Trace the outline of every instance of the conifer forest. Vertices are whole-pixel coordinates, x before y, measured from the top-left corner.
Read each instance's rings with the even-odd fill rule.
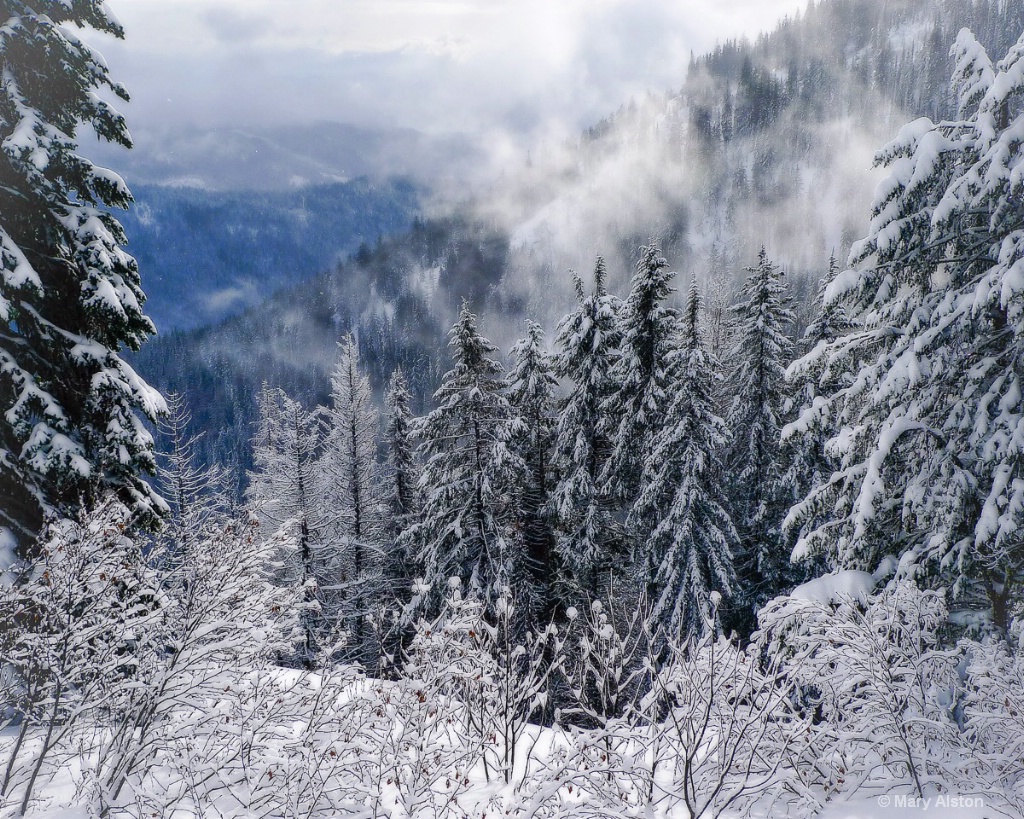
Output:
[[[227,0],[0,0],[0,817],[352,819],[871,819],[1024,817],[1024,6],[1016,0],[817,0],[780,7],[769,28],[722,36],[682,57],[670,91],[649,77],[623,98],[612,78],[645,47],[632,13],[679,21],[661,0],[544,6],[587,25],[573,52],[529,2],[517,7],[539,56],[519,55],[506,79],[511,114],[475,131],[468,116],[494,108],[470,38],[354,47],[378,13],[388,31],[480,14],[498,30],[505,3],[307,5],[349,32],[317,58],[289,10]],[[194,123],[153,124],[225,77],[202,66],[268,52],[229,80],[227,101],[268,75],[308,83],[315,113],[250,120],[222,100]],[[553,138],[515,94],[538,71],[555,109],[577,95],[543,47],[572,62],[584,48],[598,117],[585,112]],[[413,81],[408,117],[422,94],[457,96],[448,130],[367,115]],[[299,59],[355,76],[349,112],[296,68]],[[187,49],[130,51],[134,25]],[[174,28],[196,14],[215,46]],[[694,31],[716,19],[703,0],[691,7]],[[149,84],[173,64],[174,94]],[[298,106],[263,89],[261,106]]]

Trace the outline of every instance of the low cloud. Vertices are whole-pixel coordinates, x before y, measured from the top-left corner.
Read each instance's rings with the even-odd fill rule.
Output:
[[[699,53],[721,39],[754,35],[803,5],[803,0],[643,0],[345,0],[302,0],[282,6],[269,0],[165,0],[159,3],[125,3],[115,8],[127,28],[124,42],[95,37],[116,78],[128,84],[135,100],[126,112],[132,122],[146,129],[181,121],[206,127],[334,120],[360,124],[410,127],[422,130],[480,132],[497,126],[527,133],[555,120],[573,128],[589,124],[646,89],[664,90],[681,85],[691,50]]]
[[[248,14],[236,9],[216,7],[210,9],[203,14],[203,20],[216,39],[222,43],[231,44],[251,42],[255,39],[271,33],[274,27],[272,19],[265,16]]]

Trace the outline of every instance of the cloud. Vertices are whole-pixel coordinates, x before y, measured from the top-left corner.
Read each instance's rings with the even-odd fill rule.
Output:
[[[433,131],[483,131],[497,126],[521,132],[544,128],[553,119],[577,129],[607,114],[633,94],[680,86],[691,50],[701,52],[720,39],[755,34],[803,5],[803,0],[519,0],[294,0],[286,4],[270,0],[141,0],[116,7],[128,34],[123,42],[95,37],[116,78],[128,84],[135,100],[126,112],[131,122],[146,128],[183,121],[207,127],[331,119],[370,125],[398,125]]]
[[[233,44],[250,42],[274,31],[273,20],[266,16],[248,14],[236,9],[216,7],[208,10],[201,16],[209,29],[220,42]]]

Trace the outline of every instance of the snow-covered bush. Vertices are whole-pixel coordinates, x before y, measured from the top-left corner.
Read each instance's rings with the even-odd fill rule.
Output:
[[[794,682],[774,657],[763,656],[757,643],[744,650],[736,642],[714,633],[717,599],[713,603],[704,634],[669,644],[669,660],[654,678],[652,689],[644,704],[652,738],[653,776],[651,802],[657,809],[670,812],[681,802],[692,819],[742,811],[761,801],[806,799],[804,783],[793,777],[786,767],[805,750],[810,718],[795,705]]]
[[[266,667],[273,658],[295,602],[291,594],[267,582],[266,571],[272,546],[260,540],[256,526],[219,521],[184,544],[165,541],[154,546],[146,556],[157,583],[156,605],[137,635],[131,685],[111,684],[104,694],[104,719],[97,724],[95,788],[102,805],[119,803],[124,788],[142,784],[161,755],[173,753],[180,743],[193,740],[200,725],[211,721],[210,710],[236,682],[239,669]]]
[[[966,691],[963,704],[964,731],[971,748],[971,754],[965,754],[961,780],[966,787],[1005,799],[1007,805],[1016,813],[1024,815],[1024,652],[1020,645],[1013,645],[997,639],[990,639],[983,642],[965,642],[960,645],[966,653]]]
[[[866,786],[907,783],[919,797],[934,788],[942,789],[958,779],[956,749],[960,742],[954,711],[959,685],[957,652],[943,648],[940,637],[948,618],[942,593],[920,590],[912,581],[901,581],[875,595],[860,599],[847,595],[825,598],[802,594],[799,588],[790,596],[775,599],[760,614],[762,638],[792,683],[799,686],[805,702],[817,712],[814,730],[821,755],[817,767],[823,799],[841,791],[851,793]]]
[[[0,802],[16,801],[22,813],[29,806],[39,781],[60,764],[82,728],[107,716],[110,692],[132,690],[143,662],[142,642],[160,604],[152,574],[145,569],[139,544],[125,534],[131,516],[127,508],[112,500],[81,521],[68,520],[52,526],[42,540],[37,561],[0,587],[0,658],[5,668],[4,708],[18,726],[12,738],[2,741],[3,770],[0,782]]]

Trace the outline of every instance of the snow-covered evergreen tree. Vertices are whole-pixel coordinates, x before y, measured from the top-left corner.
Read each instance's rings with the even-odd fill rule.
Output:
[[[1020,600],[1024,567],[1018,536],[1024,520],[1024,414],[1021,407],[1024,316],[1024,214],[1019,204],[1024,188],[1024,108],[1024,36],[995,66],[968,30],[962,30],[953,49],[957,67],[951,85],[960,105],[957,119],[935,123],[923,117],[909,124],[876,156],[891,172],[876,194],[868,236],[851,250],[852,270],[842,273],[828,289],[827,300],[844,302],[862,329],[809,353],[801,366],[810,367],[823,360],[850,373],[805,420],[831,431],[830,451],[837,461],[837,472],[793,511],[790,519],[802,529],[794,557],[826,552],[841,566],[875,571],[889,556],[899,558],[899,575],[951,587],[962,604],[987,608],[1000,630],[1006,630],[1014,600]]]
[[[620,315],[621,346],[611,377],[616,387],[607,401],[607,416],[612,427],[609,433],[613,451],[604,467],[602,478],[610,493],[628,509],[635,497],[645,461],[651,453],[653,439],[659,434],[673,379],[670,366],[678,335],[678,314],[665,303],[674,290],[669,284],[674,276],[657,246],[653,244],[641,248],[630,290]]]
[[[832,474],[834,463],[826,451],[828,434],[809,422],[823,405],[820,396],[833,392],[838,380],[852,378],[840,368],[836,369],[826,357],[810,354],[822,350],[855,328],[841,302],[824,298],[827,290],[840,271],[834,252],[830,257],[827,273],[819,280],[815,301],[818,312],[807,327],[799,345],[806,355],[791,364],[786,373],[789,386],[785,417],[795,419],[782,430],[785,463],[789,472],[785,483],[793,493],[792,503],[796,503],[814,489],[824,484]],[[805,573],[813,575],[836,568],[824,554],[818,560],[804,563]],[[804,362],[813,362],[809,367]]]
[[[424,498],[419,521],[402,536],[416,551],[425,581],[438,594],[449,578],[456,577],[473,593],[490,601],[499,587],[508,583],[522,563],[522,540],[515,526],[518,511],[511,491],[521,483],[522,462],[507,449],[510,408],[504,390],[503,366],[492,356],[498,349],[478,332],[477,319],[465,301],[450,334],[450,347],[455,366],[445,376],[434,397],[438,407],[416,423],[423,465],[420,487]]]
[[[833,252],[830,256],[826,274],[819,281],[815,301],[818,311],[814,320],[808,325],[804,335],[804,344],[813,349],[820,344],[830,344],[850,332],[856,326],[851,320],[842,302],[838,300],[826,298],[827,289],[836,279],[840,272],[838,260]]]
[[[412,579],[410,572],[414,556],[407,555],[399,546],[401,534],[411,526],[420,508],[420,499],[418,491],[419,471],[415,456],[415,442],[413,432],[413,418],[410,406],[411,396],[404,373],[399,368],[392,373],[385,395],[385,423],[384,440],[386,448],[386,458],[381,489],[384,514],[384,529],[382,536],[384,555],[384,575],[390,585],[389,596],[400,596],[405,594]]]
[[[197,445],[202,435],[190,435],[187,430],[191,424],[191,411],[183,395],[174,392],[166,394],[167,412],[161,419],[159,427],[166,445],[158,455],[157,478],[159,489],[170,508],[159,536],[187,552],[195,538],[199,537],[220,511],[227,507],[225,470],[217,464],[206,468],[197,463]]]
[[[590,596],[597,595],[599,579],[617,562],[621,542],[601,480],[603,469],[611,450],[605,406],[615,387],[611,374],[617,357],[620,337],[618,328],[619,300],[606,291],[604,261],[598,258],[595,270],[595,290],[586,296],[580,277],[573,275],[579,307],[558,324],[553,362],[555,375],[568,382],[569,392],[561,406],[556,426],[553,465],[558,476],[551,499],[557,524],[557,549],[561,566],[568,574],[570,583]]]
[[[723,360],[731,348],[732,316],[729,308],[733,302],[733,295],[730,272],[729,255],[716,241],[710,250],[708,264],[708,274],[704,296],[706,308],[703,312],[703,322],[706,327],[705,336],[710,354],[717,360]]]
[[[136,262],[121,248],[127,237],[108,208],[127,208],[132,198],[120,176],[94,165],[76,152],[76,133],[87,125],[101,139],[130,147],[131,140],[123,117],[101,97],[105,92],[127,101],[127,90],[112,81],[101,57],[70,32],[70,27],[91,28],[120,38],[124,32],[100,0],[32,0],[6,5],[0,15],[0,225],[0,550],[8,561],[14,548],[26,555],[47,514],[69,516],[82,506],[91,507],[106,490],[116,491],[138,520],[152,522],[166,507],[142,475],[154,471],[153,440],[143,424],[164,410],[163,400],[120,356],[124,349],[136,350],[156,330],[141,308],[144,301]]]
[[[770,261],[763,247],[756,267],[750,268],[742,292],[744,300],[734,308],[738,318],[737,343],[732,356],[738,364],[728,385],[732,400],[727,419],[732,440],[726,460],[731,511],[740,539],[737,572],[743,594],[732,601],[739,628],[748,627],[754,608],[783,589],[789,556],[782,543],[781,526],[793,496],[786,484],[786,473],[781,442],[782,414],[786,398],[785,374],[792,345],[786,331],[792,317],[782,270]]]
[[[652,615],[667,635],[686,636],[701,632],[712,619],[711,592],[730,598],[735,589],[734,553],[738,546],[738,537],[730,516],[722,486],[724,476],[721,460],[729,436],[725,423],[715,412],[717,364],[705,349],[701,333],[701,301],[695,280],[689,290],[680,347],[672,352],[673,393],[643,471],[640,491],[627,520],[636,537],[635,568],[653,606]]]
[[[318,567],[327,557],[331,518],[325,511],[318,495],[321,484],[320,456],[324,434],[320,412],[309,412],[279,389],[274,389],[264,384],[259,400],[260,422],[253,442],[254,466],[247,492],[247,504],[259,521],[265,539],[277,538],[285,548],[276,568],[277,582],[302,589],[299,638],[295,647],[295,661],[307,668],[312,668],[322,647],[325,626]]]
[[[522,536],[526,550],[527,566],[533,578],[532,585],[544,598],[538,602],[543,610],[551,605],[550,592],[558,572],[555,560],[553,515],[548,501],[555,479],[551,462],[554,442],[557,381],[554,376],[551,360],[544,346],[544,335],[541,326],[528,320],[526,337],[517,341],[510,351],[513,366],[507,377],[507,394],[513,413],[509,447],[525,464],[525,483],[518,491]]]
[[[328,526],[333,554],[331,561],[340,616],[344,618],[351,638],[349,654],[365,662],[372,662],[367,644],[369,633],[366,616],[382,595],[382,536],[383,525],[378,481],[377,446],[379,419],[368,378],[361,370],[356,340],[349,334],[340,344],[340,357],[332,376],[331,407],[326,411],[327,432],[318,466],[318,501],[330,518]]]

